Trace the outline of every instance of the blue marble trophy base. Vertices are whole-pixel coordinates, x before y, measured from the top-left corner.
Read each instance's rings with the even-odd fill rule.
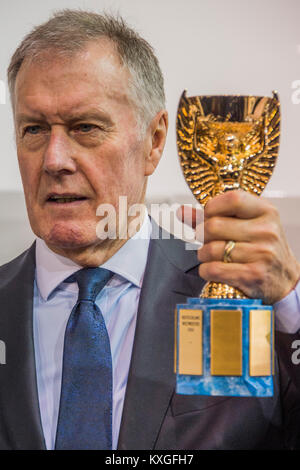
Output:
[[[273,396],[273,379],[272,375],[266,376],[250,376],[249,371],[249,314],[250,310],[270,310],[273,316],[272,307],[263,305],[261,300],[245,299],[223,299],[189,298],[187,304],[181,305],[177,305],[177,360],[176,371],[179,366],[178,361],[180,344],[179,343],[179,315],[178,313],[180,309],[194,309],[202,310],[202,317],[203,321],[202,326],[202,340],[203,350],[202,375],[183,375],[176,372],[176,393],[187,395],[233,396],[246,397],[246,396],[265,397]],[[242,309],[242,375],[238,376],[221,376],[211,375],[210,368],[210,313],[211,309],[232,310],[236,308]],[[272,365],[273,353],[272,349],[273,345],[271,340],[271,349],[270,360]],[[271,339],[273,334],[273,321],[271,321]]]

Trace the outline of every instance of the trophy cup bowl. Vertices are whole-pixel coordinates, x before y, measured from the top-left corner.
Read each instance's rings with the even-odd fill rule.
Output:
[[[210,282],[205,285],[199,298],[189,299],[187,304],[177,306],[176,313],[175,359],[176,393],[189,394],[235,396],[273,396],[274,331],[272,306],[263,305],[260,299],[248,299],[244,293],[234,287],[217,282]],[[280,106],[277,93],[273,91],[273,97],[229,95],[215,96],[199,96],[187,97],[185,90],[180,98],[177,115],[177,146],[181,165],[186,182],[199,203],[205,207],[208,200],[221,193],[239,188],[259,196],[270,179],[278,156],[280,129]],[[230,241],[227,245],[230,252]]]

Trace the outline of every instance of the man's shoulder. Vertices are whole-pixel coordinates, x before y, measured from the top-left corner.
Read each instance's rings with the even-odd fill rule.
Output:
[[[24,273],[34,272],[35,266],[35,241],[32,246],[16,257],[8,262],[0,266],[0,288],[4,287],[13,279],[19,274],[23,272]]]

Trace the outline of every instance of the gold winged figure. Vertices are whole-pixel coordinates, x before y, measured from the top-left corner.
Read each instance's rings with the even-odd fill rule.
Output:
[[[177,116],[177,145],[181,165],[186,181],[197,200],[204,206],[211,197],[228,190],[240,188],[258,195],[263,191],[272,174],[278,154],[280,129],[280,108],[277,94],[273,91],[273,97],[235,96],[201,96],[187,97],[185,90],[180,99]]]

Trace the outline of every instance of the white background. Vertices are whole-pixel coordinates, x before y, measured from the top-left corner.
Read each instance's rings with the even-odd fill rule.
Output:
[[[285,202],[280,202],[285,223],[292,225],[292,244],[299,246],[300,158],[299,154],[300,132],[300,104],[293,104],[293,82],[300,79],[300,0],[88,0],[84,1],[66,0],[0,0],[0,80],[6,81],[6,70],[12,54],[24,36],[36,25],[47,20],[54,10],[65,8],[80,8],[100,12],[106,11],[114,13],[118,12],[153,45],[163,70],[170,121],[169,134],[163,158],[155,174],[150,179],[148,187],[148,200],[175,202],[185,202],[191,194],[183,178],[177,157],[175,123],[178,100],[183,90],[187,89],[188,95],[203,94],[238,94],[271,95],[272,90],[278,90],[282,107],[282,119],[280,153],[279,159],[266,193],[274,198],[283,197]],[[0,263],[27,246],[32,236],[27,222],[21,193],[22,189],[17,163],[10,106],[7,94],[5,104],[0,104]]]

